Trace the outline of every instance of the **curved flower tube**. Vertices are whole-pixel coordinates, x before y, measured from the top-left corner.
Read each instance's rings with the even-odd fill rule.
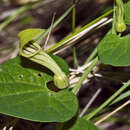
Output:
[[[32,37],[36,38],[38,36],[45,31],[42,29],[28,29],[26,30],[25,30],[19,33],[20,41],[20,53],[22,56],[27,58],[32,61],[42,65],[46,67],[51,70],[54,74],[54,84],[60,89],[62,89],[68,87],[69,83],[68,77],[66,75],[57,64],[48,54],[44,52],[38,44],[32,40]]]
[[[40,48],[40,46],[34,42],[29,42],[28,44],[23,46],[24,47],[20,50],[20,54],[25,57],[32,61],[33,61],[46,67],[51,70],[54,74],[54,84],[60,89],[66,88],[69,84],[69,82],[67,76],[65,74],[60,68],[54,60]]]

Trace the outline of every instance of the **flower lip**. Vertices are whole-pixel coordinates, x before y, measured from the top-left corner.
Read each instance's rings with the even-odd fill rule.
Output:
[[[30,42],[27,43],[29,44],[24,45],[24,48],[23,46],[21,50],[20,48],[20,52],[22,56],[27,57],[31,57],[35,55],[41,50],[40,46],[35,43],[34,41],[30,41]]]

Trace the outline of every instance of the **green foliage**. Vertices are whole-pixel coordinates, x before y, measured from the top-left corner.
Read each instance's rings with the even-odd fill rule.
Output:
[[[129,66],[130,64],[130,58],[129,60],[130,54],[130,35],[127,35],[123,37],[121,37],[117,35],[110,32],[103,38],[103,40],[99,43],[98,48],[98,53],[99,57],[102,62],[102,63],[111,65],[116,66]],[[124,9],[119,6],[118,8],[120,7],[123,12],[125,15],[125,22],[126,24],[130,24],[130,17],[129,13],[130,7],[130,2],[128,2],[124,5]],[[119,14],[115,17],[119,17],[123,22],[123,17],[121,11],[118,10]],[[119,25],[119,20],[115,19],[114,18],[114,23],[120,26],[121,24]],[[120,29],[122,28],[118,28],[119,30],[116,29],[117,32],[123,32]],[[120,2],[118,3],[123,4],[122,2],[120,3]],[[122,16],[119,16],[120,15]]]
[[[98,52],[100,59],[102,62],[102,63],[111,65],[116,66],[129,66],[130,64],[130,41],[129,43],[130,39],[130,35],[128,35],[124,37],[120,37],[114,34],[109,34],[104,37],[104,38],[100,43],[98,47]]]
[[[44,122],[62,122],[66,121],[70,119],[74,116],[77,111],[78,105],[76,96],[71,92],[69,90],[65,90],[57,92],[57,93],[50,90],[46,87],[46,83],[47,83],[52,80],[52,76],[47,74],[47,73],[40,71],[45,69],[41,66],[37,66],[37,64],[31,63],[31,64],[25,59],[22,60],[20,56],[16,58],[11,60],[2,65],[0,75],[0,111],[1,113],[21,118],[29,120]],[[39,68],[41,69],[39,70],[33,69],[35,68]],[[63,62],[59,65],[63,65]],[[59,61],[58,57],[57,58]],[[22,67],[25,66],[27,67]]]

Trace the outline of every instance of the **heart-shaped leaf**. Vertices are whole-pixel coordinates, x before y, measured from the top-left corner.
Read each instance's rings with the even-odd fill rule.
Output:
[[[47,73],[43,72],[45,68],[37,64],[31,62],[26,59],[21,59],[21,57],[17,57],[17,58],[11,60],[2,65],[0,69],[0,113],[1,113],[29,120],[43,122],[62,122],[66,121],[70,119],[74,116],[77,111],[78,107],[77,99],[75,95],[73,93],[66,89],[58,92],[54,92],[50,90],[46,87],[46,83],[53,80],[52,75],[51,77],[51,72]],[[62,61],[62,66],[66,63]],[[57,58],[58,60],[62,58]],[[46,72],[48,71],[47,69]]]
[[[99,43],[98,48],[98,54],[100,59],[102,63],[111,65],[116,66],[129,66],[130,64],[130,35],[128,35],[124,37],[120,37],[114,34],[109,34],[105,36],[103,40]]]

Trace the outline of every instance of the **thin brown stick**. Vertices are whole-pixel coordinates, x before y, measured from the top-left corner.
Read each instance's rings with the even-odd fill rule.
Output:
[[[130,99],[116,109],[104,117],[100,120],[95,123],[95,125],[98,125],[105,120],[120,110],[126,106],[130,103]]]
[[[54,13],[53,16],[51,24],[50,30],[47,36],[43,49],[45,50],[46,47],[49,40],[49,38],[51,34],[52,30],[55,17],[56,13]]]
[[[92,97],[88,103],[89,104],[86,104],[85,108],[83,110],[80,114],[79,117],[81,117],[85,114],[88,109],[92,104],[100,93],[102,89],[100,88],[99,88]]]

